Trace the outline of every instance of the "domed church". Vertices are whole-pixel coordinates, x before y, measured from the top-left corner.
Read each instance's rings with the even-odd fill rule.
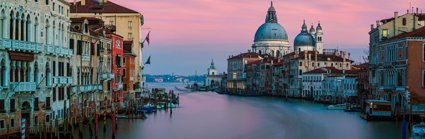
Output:
[[[301,32],[295,37],[294,42],[294,50],[295,52],[310,51],[318,51],[321,55],[323,52],[323,42],[322,40],[323,36],[323,32],[320,23],[319,23],[315,30],[312,24],[309,31],[308,30],[304,20]]]
[[[265,23],[260,26],[256,32],[254,40],[254,44],[252,46],[252,50],[257,53],[261,55],[263,54],[267,54],[278,57],[286,54],[289,53],[289,47],[288,36],[286,31],[278,22],[278,21],[275,8],[273,6],[273,2],[271,2],[271,6],[268,10],[266,18]]]

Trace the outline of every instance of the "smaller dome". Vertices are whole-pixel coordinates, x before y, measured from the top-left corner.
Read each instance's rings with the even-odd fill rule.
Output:
[[[314,39],[312,35],[308,33],[303,33],[303,32],[299,34],[298,34],[294,40],[294,46],[314,46]]]
[[[312,35],[308,32],[307,27],[305,23],[305,20],[302,26],[302,30],[301,33],[300,33],[295,37],[294,42],[294,46],[314,46],[314,39]]]

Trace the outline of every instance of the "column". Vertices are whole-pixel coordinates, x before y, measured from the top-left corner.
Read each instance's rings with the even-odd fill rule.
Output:
[[[22,32],[21,24],[21,20],[22,20],[19,16],[17,21],[18,23],[17,27],[18,25],[17,29],[19,30],[15,33],[17,33],[17,38],[14,39],[19,40],[21,40],[21,30]]]
[[[10,37],[14,39],[14,40],[18,39],[16,37],[16,19],[17,21],[16,17],[12,17],[13,22],[12,25],[11,29],[13,33],[11,33],[9,34],[13,36]]]
[[[23,32],[22,30],[23,36],[22,40],[25,41],[27,41],[27,35],[26,37],[27,33],[27,23],[28,25],[26,18],[25,20],[24,18],[22,23],[24,23],[23,28]]]
[[[5,16],[3,20],[3,26],[2,27],[3,31],[0,33],[3,33],[3,38],[8,38],[8,34],[7,36],[9,30],[7,30],[8,28],[7,27],[9,24],[7,16]]]

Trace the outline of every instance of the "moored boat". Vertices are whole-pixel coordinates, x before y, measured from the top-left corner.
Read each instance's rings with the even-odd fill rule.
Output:
[[[329,105],[327,108],[327,109],[332,110],[342,110],[346,109],[346,106],[348,105],[344,104],[338,104],[334,105]]]
[[[425,138],[425,123],[423,122],[422,122],[419,124],[413,125],[411,135],[411,139],[421,139]]]

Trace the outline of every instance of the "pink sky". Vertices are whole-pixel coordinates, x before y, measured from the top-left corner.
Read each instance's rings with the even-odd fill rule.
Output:
[[[145,19],[145,23],[144,28],[152,28],[151,39],[152,45],[144,49],[144,57],[151,55],[153,64],[151,68],[146,69],[147,73],[155,74],[177,72],[175,73],[189,74],[197,70],[201,73],[205,71],[208,65],[208,60],[214,58],[221,71],[225,71],[227,55],[236,54],[247,51],[252,43],[255,32],[260,25],[264,23],[266,12],[270,4],[269,0],[113,0],[114,2],[138,11],[144,15]],[[307,24],[317,24],[320,20],[325,34],[325,48],[367,49],[368,45],[368,32],[372,23],[379,19],[392,17],[395,10],[404,15],[409,7],[409,1],[415,7],[424,8],[425,13],[425,0],[368,0],[274,0],[274,7],[276,8],[279,22],[285,28],[288,33],[290,44],[293,44],[293,39],[300,31],[303,19],[305,19]],[[173,60],[183,62],[178,65],[168,59],[171,55]],[[163,69],[168,66],[172,66],[178,69]],[[147,31],[146,29],[143,34],[145,35]],[[355,51],[352,55],[356,55]]]

